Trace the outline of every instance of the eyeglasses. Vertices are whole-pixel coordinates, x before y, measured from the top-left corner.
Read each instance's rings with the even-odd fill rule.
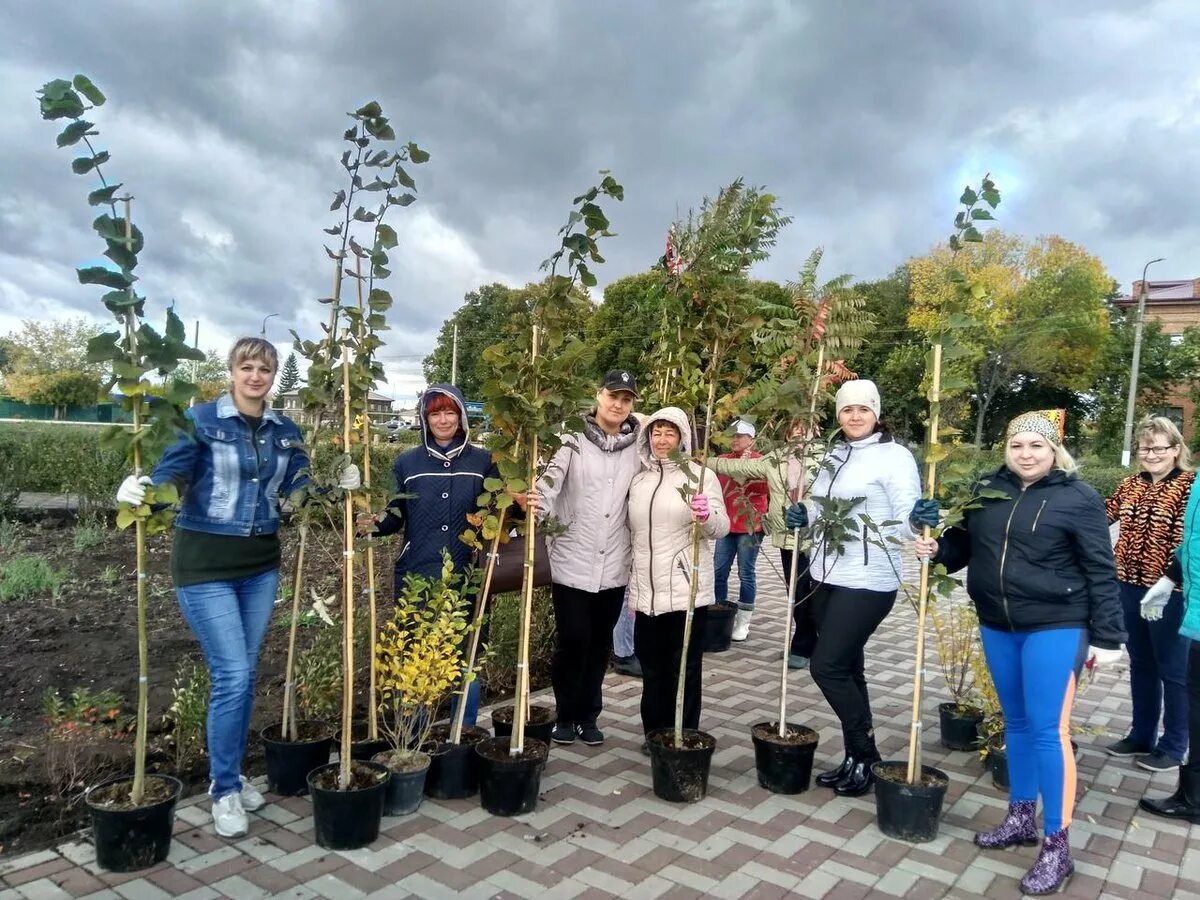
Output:
[[[1163,455],[1174,449],[1176,445],[1172,444],[1165,446],[1137,447],[1138,456]]]

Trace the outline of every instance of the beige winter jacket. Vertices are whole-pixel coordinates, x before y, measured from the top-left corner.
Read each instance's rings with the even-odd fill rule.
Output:
[[[667,407],[652,415],[642,424],[636,447],[644,469],[633,479],[629,493],[628,515],[633,551],[629,598],[631,608],[648,615],[687,610],[691,577],[699,577],[696,601],[697,607],[713,604],[713,563],[714,541],[729,532],[729,522],[719,481],[711,470],[704,474],[704,492],[709,500],[710,518],[701,525],[700,566],[698,574],[692,571],[692,518],[688,501],[681,496],[680,489],[685,487],[689,494],[695,490],[700,467],[686,462],[693,480],[674,460],[655,460],[648,441],[655,421],[668,421],[675,425],[681,433],[680,453],[687,457],[692,453],[691,428],[686,415],[679,408]]]
[[[630,483],[641,468],[636,442],[638,431],[637,420],[631,416],[618,435],[607,435],[589,418],[584,432],[564,436],[563,444],[553,457],[537,486],[541,501],[540,518],[552,514],[566,527],[565,532],[547,540],[553,582],[592,593],[627,585],[630,577],[631,548],[626,508]]]

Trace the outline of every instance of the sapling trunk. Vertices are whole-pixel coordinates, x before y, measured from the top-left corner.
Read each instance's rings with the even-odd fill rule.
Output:
[[[135,806],[141,804],[144,799],[148,716],[148,641],[146,615],[146,587],[147,573],[145,539],[145,520],[139,516],[135,521],[137,622],[137,640],[139,668],[133,780],[131,791],[131,801]],[[140,435],[142,428],[143,395],[139,394],[132,405],[134,443],[132,447],[132,460],[135,476],[139,477],[143,474]],[[131,361],[137,366],[139,360],[136,315],[131,307],[125,314],[126,339]],[[125,221],[125,248],[132,252],[133,242],[131,212],[132,197],[125,196],[123,200]],[[132,285],[128,290],[132,296]]]
[[[343,502],[343,585],[344,589],[343,684],[342,733],[340,752],[339,785],[340,790],[349,790],[351,777],[352,719],[354,691],[354,524],[353,493],[345,490]],[[342,350],[342,449],[347,453],[351,444],[353,411],[350,400],[350,345],[343,341]],[[340,282],[334,298],[335,306],[340,300]]]
[[[369,659],[368,712],[368,737],[373,740],[378,738],[377,691],[377,676],[374,661],[376,657],[377,628],[376,587],[374,565],[374,547],[372,538],[368,536],[366,543],[366,573],[369,619]],[[361,427],[362,431],[363,451],[362,483],[364,488],[369,490],[371,475],[370,392],[366,391],[364,396]],[[356,254],[357,305],[360,315],[358,337],[361,349],[366,333],[366,315],[363,294],[363,283],[361,266],[362,258]]]
[[[281,739],[295,741],[299,739],[294,681],[295,661],[295,652],[304,584],[304,571],[303,564],[309,532],[309,523],[307,513],[301,510],[296,563],[294,567],[292,584],[293,598],[285,678],[281,732]],[[340,292],[342,277],[341,258],[335,258],[334,299],[331,305],[330,321],[325,342],[328,359],[332,359],[332,349],[336,341]],[[310,451],[310,463],[316,447],[316,440],[323,416],[318,415],[308,439]]]
[[[798,577],[799,552],[801,529],[795,528],[792,535],[793,546],[788,588],[788,599],[783,630],[783,651],[781,659],[780,692],[778,727],[778,735],[781,739],[786,736],[787,679],[789,668],[789,661],[791,630],[796,600],[795,596]],[[793,498],[794,502],[803,501],[806,491],[808,444],[816,420],[816,406],[823,374],[825,346],[823,341],[819,346],[817,363],[810,398],[809,416],[805,424],[805,432],[801,443],[800,478],[797,495]]]
[[[460,743],[466,708],[468,692],[475,673],[475,665],[481,637],[481,628],[492,583],[501,536],[504,530],[506,514],[506,509],[500,509],[497,518],[497,531],[491,543],[491,549],[487,556],[481,590],[477,596],[472,622],[472,628],[461,687],[458,692],[458,701],[452,723],[449,741],[454,744]]]
[[[907,780],[909,784],[916,784],[921,774],[921,739],[922,727],[920,706],[922,698],[925,654],[925,623],[927,611],[929,590],[929,559],[921,560],[918,606],[917,639],[914,666],[912,716],[908,759]],[[941,372],[942,346],[940,342],[933,345],[932,381],[930,395],[931,408],[928,446],[931,451],[938,446],[940,386]],[[933,498],[936,485],[936,457],[931,452],[926,465],[926,498]],[[927,524],[923,529],[923,537],[927,539],[931,536],[931,529]]]
[[[521,619],[517,666],[517,682],[514,703],[514,720],[510,751],[510,755],[520,755],[524,749],[524,734],[529,708],[530,681],[528,675],[530,635],[533,602],[536,528],[536,516],[529,516],[526,521]],[[527,489],[535,486],[537,475],[538,436],[535,430],[531,436],[528,448],[529,456]],[[531,368],[535,371],[533,389],[535,397],[537,392],[536,367],[539,342],[539,327],[535,322],[531,329],[531,347],[530,356]]]
[[[683,747],[683,716],[687,661],[698,586],[700,567],[701,523],[693,519],[691,535],[692,548],[688,599],[683,632],[677,687],[674,726],[674,743],[677,748]],[[705,411],[705,428],[701,451],[700,469],[696,493],[703,493],[709,451],[712,411],[715,400],[716,379],[720,366],[720,338],[714,339],[710,363],[711,367]]]

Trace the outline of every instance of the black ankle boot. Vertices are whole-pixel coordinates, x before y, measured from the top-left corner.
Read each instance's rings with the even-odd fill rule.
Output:
[[[1179,783],[1175,793],[1168,797],[1158,800],[1143,798],[1139,801],[1140,808],[1154,815],[1188,821],[1194,824],[1200,824],[1200,774],[1195,773],[1186,766],[1180,769]]]
[[[855,766],[855,759],[851,754],[847,753],[841,764],[835,769],[820,774],[815,778],[816,784],[826,787],[833,787],[845,778]]]
[[[872,767],[878,759],[855,759],[855,763],[848,773],[833,787],[836,795],[848,797],[856,797],[865,794],[871,790],[875,779]]]

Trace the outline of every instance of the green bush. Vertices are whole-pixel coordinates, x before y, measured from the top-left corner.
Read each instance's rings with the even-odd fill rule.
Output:
[[[1079,470],[1079,478],[1093,487],[1103,497],[1107,498],[1111,495],[1120,481],[1132,474],[1133,470],[1125,467],[1108,465],[1108,466],[1085,464]]]
[[[489,702],[503,696],[511,696],[515,690],[517,673],[516,664],[519,629],[520,594],[515,592],[498,595],[491,601],[487,636],[488,658],[479,671],[481,685]],[[530,641],[530,684],[535,689],[549,682],[550,659],[554,647],[556,634],[550,588],[537,588],[534,593]]]
[[[12,560],[0,567],[0,602],[23,599],[32,599],[47,594],[56,598],[65,576],[56,570],[43,558],[36,556],[23,556]]]
[[[6,497],[24,491],[73,495],[77,499],[81,514],[89,515],[111,507],[116,489],[127,472],[125,460],[120,452],[101,447],[100,438],[104,429],[96,427],[5,423],[0,428],[0,508]]]

